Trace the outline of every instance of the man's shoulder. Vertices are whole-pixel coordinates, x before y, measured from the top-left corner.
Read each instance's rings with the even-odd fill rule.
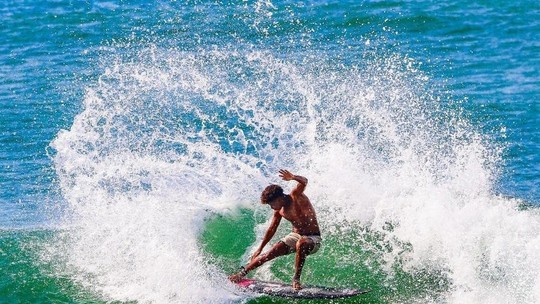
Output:
[[[291,194],[291,197],[294,203],[297,204],[302,204],[302,205],[306,203],[310,203],[310,199],[304,194],[303,193],[299,193],[299,194],[292,196]]]

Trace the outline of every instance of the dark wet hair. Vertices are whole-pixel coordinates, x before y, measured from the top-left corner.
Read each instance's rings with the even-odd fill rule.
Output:
[[[281,186],[272,184],[274,185],[270,185],[265,188],[261,195],[261,202],[262,204],[266,204],[274,200],[275,199],[284,195],[282,187]]]

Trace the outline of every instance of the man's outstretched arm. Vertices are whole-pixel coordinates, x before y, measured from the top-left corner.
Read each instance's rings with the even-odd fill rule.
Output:
[[[273,254],[270,256],[267,254],[260,256],[262,250],[265,246],[273,237],[280,223],[282,217],[279,213],[279,211],[275,211],[273,216],[272,221],[264,236],[260,246],[251,258],[250,262],[239,272],[228,277],[233,282],[237,282],[247,275],[248,272],[263,264],[270,259],[274,258],[277,255]]]
[[[270,225],[265,234],[261,243],[261,244],[254,254],[252,255],[251,260],[253,260],[259,256],[263,249],[266,245],[272,238],[277,230],[278,227],[280,223],[282,217],[279,213],[279,211],[275,211]]]

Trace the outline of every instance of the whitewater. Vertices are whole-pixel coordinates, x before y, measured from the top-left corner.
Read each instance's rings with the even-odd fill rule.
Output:
[[[241,208],[259,210],[257,197],[266,184],[277,181],[277,169],[286,167],[310,178],[308,193],[320,213],[324,235],[349,240],[349,252],[330,252],[333,258],[360,268],[376,262],[380,267],[371,271],[384,274],[389,283],[397,270],[413,274],[427,272],[438,279],[439,292],[416,295],[387,295],[389,302],[443,303],[535,303],[540,297],[540,263],[538,258],[540,217],[537,209],[520,208],[520,201],[493,194],[493,182],[497,175],[499,149],[474,128],[448,97],[436,89],[411,57],[366,55],[362,66],[345,66],[307,56],[299,60],[284,60],[260,50],[210,50],[197,54],[154,47],[140,50],[136,60],[117,57],[93,85],[86,89],[83,111],[76,116],[71,129],[60,132],[53,143],[55,166],[70,213],[68,230],[61,234],[57,253],[81,283],[115,300],[163,303],[234,303],[244,299],[226,279],[228,274],[214,265],[197,241],[207,219],[216,214],[231,216]],[[371,262],[354,253],[369,247]],[[263,230],[252,227],[260,239]]]

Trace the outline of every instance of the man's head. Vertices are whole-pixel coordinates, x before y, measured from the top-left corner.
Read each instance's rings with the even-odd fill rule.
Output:
[[[268,185],[264,190],[261,195],[261,203],[264,204],[269,204],[272,209],[277,209],[275,210],[281,209],[282,205],[282,203],[284,203],[283,199],[285,196],[283,192],[283,188],[278,185]]]

